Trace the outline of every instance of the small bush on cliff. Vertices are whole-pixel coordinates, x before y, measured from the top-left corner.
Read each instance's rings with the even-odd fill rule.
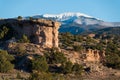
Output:
[[[7,33],[8,33],[9,29],[5,26],[4,25],[2,29],[0,29],[0,39],[4,38]]]
[[[43,56],[36,56],[32,61],[32,70],[35,70],[39,72],[46,72],[48,69],[48,65],[45,57]]]
[[[48,62],[48,63],[53,64],[57,64],[61,63],[62,64],[66,62],[67,60],[64,54],[65,53],[60,52],[55,48],[51,48],[53,49],[49,50],[49,52],[46,52],[45,55]]]
[[[16,47],[15,52],[17,55],[22,56],[25,54],[26,54],[27,51],[26,50],[25,46],[21,45],[20,45]]]
[[[22,20],[22,16],[18,16],[18,18],[17,16],[18,20]]]
[[[0,50],[0,72],[3,72],[4,73],[9,71],[13,69],[14,67],[14,65],[10,62],[15,59],[14,58],[14,57],[8,54],[7,52],[8,51]]]
[[[26,35],[21,36],[23,37],[17,42],[24,43],[29,43],[30,41]]]

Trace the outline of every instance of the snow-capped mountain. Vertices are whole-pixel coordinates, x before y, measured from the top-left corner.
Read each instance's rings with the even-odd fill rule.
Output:
[[[62,25],[61,26],[59,30],[61,32],[70,32],[74,34],[79,34],[85,31],[91,31],[104,28],[109,27],[113,27],[120,26],[120,23],[116,23],[106,22],[97,18],[95,18],[91,16],[81,13],[75,13],[67,12],[69,13],[55,14],[47,14],[32,16],[34,18],[41,18],[50,19],[61,22]]]
[[[57,14],[53,15],[55,14],[44,14],[43,17],[50,18],[56,18],[56,20],[61,21],[67,20],[71,18],[78,18],[82,16],[92,18],[92,17],[82,13],[72,13],[68,12],[68,13]]]

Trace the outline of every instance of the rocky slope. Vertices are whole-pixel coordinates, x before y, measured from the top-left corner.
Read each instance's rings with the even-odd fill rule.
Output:
[[[31,54],[38,54],[43,55],[43,53],[44,50],[40,49],[42,48],[46,48],[59,47],[58,44],[59,44],[58,41],[58,29],[60,25],[60,23],[54,21],[42,19],[26,20],[7,19],[5,20],[1,20],[0,23],[1,27],[3,26],[12,27],[17,34],[18,36],[22,36],[24,34],[29,38],[30,38],[33,43],[36,43],[34,44],[28,43],[30,44],[22,43],[15,43],[13,42],[8,44],[7,47],[8,52],[12,53],[16,53],[20,51],[22,52],[27,51],[24,53]],[[103,52],[100,52],[96,50],[97,51],[93,50],[89,50],[81,53],[77,52],[79,53],[72,51],[63,51],[63,54],[64,52],[66,56],[71,62],[76,63],[81,63],[94,62],[92,63],[97,62],[101,62],[103,61],[105,56]],[[11,42],[11,38],[10,40],[7,41],[10,42]]]

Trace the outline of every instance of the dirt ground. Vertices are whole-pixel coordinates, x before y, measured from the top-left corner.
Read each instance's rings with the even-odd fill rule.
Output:
[[[88,72],[90,73],[84,72],[86,73],[82,74],[83,75],[75,78],[73,77],[68,77],[63,79],[63,80],[67,80],[65,79],[70,80],[120,80],[120,70],[117,70],[109,68],[106,68],[102,71],[97,72],[99,71]],[[0,73],[0,80],[24,80],[28,78],[30,74],[30,73],[25,72],[16,70],[15,70],[11,72],[6,74],[2,73]]]

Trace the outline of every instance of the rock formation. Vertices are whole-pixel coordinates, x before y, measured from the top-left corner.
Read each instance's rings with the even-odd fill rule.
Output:
[[[68,60],[70,60],[73,64],[76,63],[83,65],[83,66],[85,69],[89,68],[91,73],[91,71],[93,71],[97,72],[95,71],[99,72],[103,70],[104,69],[102,64],[105,60],[105,52],[103,51],[89,49],[87,50],[86,50],[79,52],[65,50],[61,50],[65,53],[65,57],[66,56]]]
[[[104,62],[105,58],[105,53],[106,52],[97,50],[87,49],[89,50],[78,52],[72,51],[62,50],[62,52],[64,52],[67,58],[73,63],[80,63],[78,64],[87,63],[99,63]]]
[[[0,25],[6,24],[12,27],[18,34],[18,36],[22,36],[24,34],[29,38],[31,39],[33,43],[37,44],[44,48],[58,47],[58,29],[60,25],[60,24],[61,23],[50,20],[43,19],[29,20],[23,20],[11,19],[7,19],[5,20],[0,20]]]
[[[103,62],[105,57],[105,52],[104,51],[100,51],[96,50],[88,49],[86,53],[87,53],[86,56],[86,57],[85,61],[92,62]]]

